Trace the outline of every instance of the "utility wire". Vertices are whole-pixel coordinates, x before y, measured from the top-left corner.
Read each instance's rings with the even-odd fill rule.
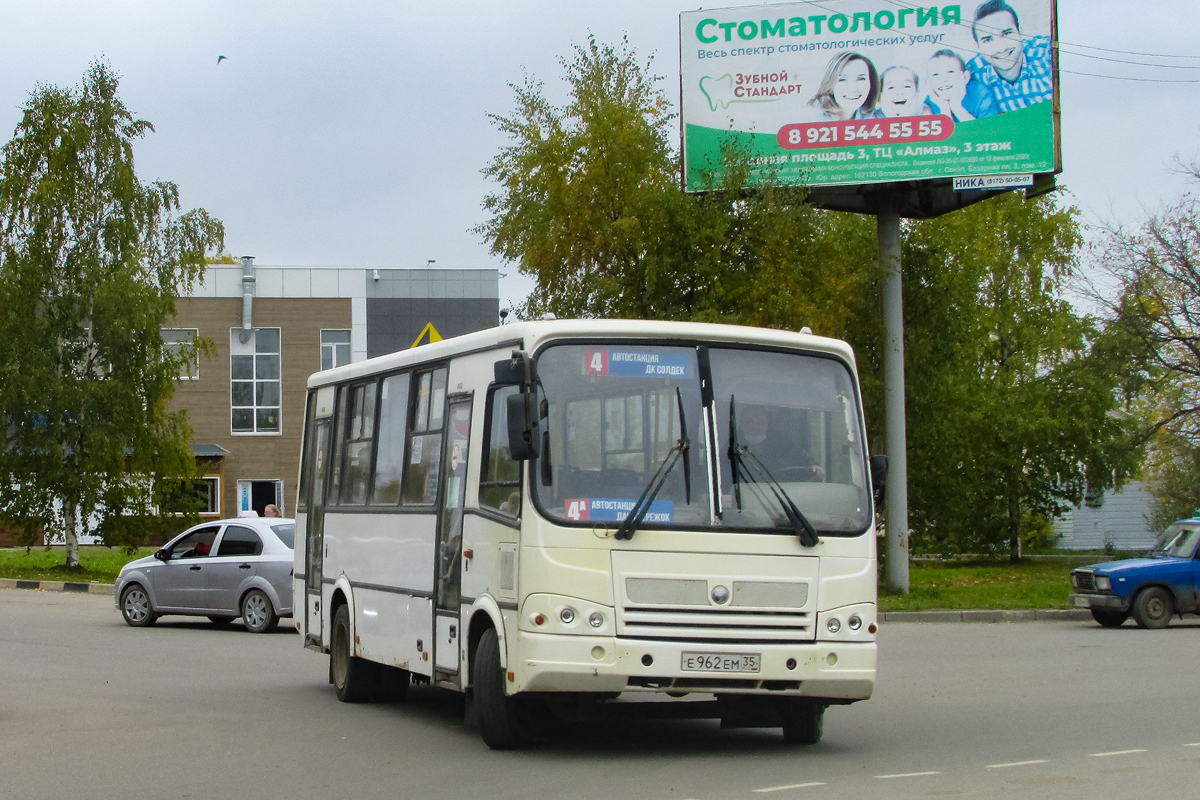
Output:
[[[1165,79],[1143,78],[1103,75],[1060,69],[1060,73],[1081,76],[1140,82],[1159,83],[1179,83],[1196,84],[1200,83],[1200,79]]]

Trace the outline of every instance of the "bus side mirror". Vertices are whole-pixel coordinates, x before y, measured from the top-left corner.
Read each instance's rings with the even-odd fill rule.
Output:
[[[494,362],[494,383],[500,386],[514,386],[531,387],[537,383],[536,367],[529,354],[522,350],[513,350],[511,359],[504,359]]]
[[[506,411],[510,456],[514,461],[524,461],[537,458],[540,453],[541,438],[539,434],[540,424],[529,407],[534,402],[531,395],[522,393],[511,395],[506,399]]]
[[[874,503],[877,507],[883,504],[886,494],[886,487],[889,464],[888,455],[875,455],[870,457],[870,468],[872,488]]]

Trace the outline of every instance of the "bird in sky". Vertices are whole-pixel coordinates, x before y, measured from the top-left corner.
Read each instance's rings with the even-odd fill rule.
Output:
[[[217,62],[217,64],[220,64],[222,60],[227,60],[227,57],[223,55],[218,55]]]

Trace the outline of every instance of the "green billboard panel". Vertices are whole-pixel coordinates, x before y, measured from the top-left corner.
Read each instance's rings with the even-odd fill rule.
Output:
[[[721,179],[723,146],[734,139],[749,151],[756,169],[755,180],[814,187],[949,179],[970,176],[1052,173],[1059,171],[1055,10],[1053,0],[989,0],[977,5],[922,6],[883,0],[824,0],[817,2],[687,12],[681,15],[681,54],[684,185],[688,191],[702,191]]]

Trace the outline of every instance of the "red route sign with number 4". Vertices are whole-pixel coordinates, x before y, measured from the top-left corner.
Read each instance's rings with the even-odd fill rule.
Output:
[[[935,141],[945,140],[954,133],[954,120],[946,115],[927,116],[869,120],[853,120],[841,122],[826,122],[788,125],[779,130],[778,139],[779,146],[786,149],[810,149]]]

